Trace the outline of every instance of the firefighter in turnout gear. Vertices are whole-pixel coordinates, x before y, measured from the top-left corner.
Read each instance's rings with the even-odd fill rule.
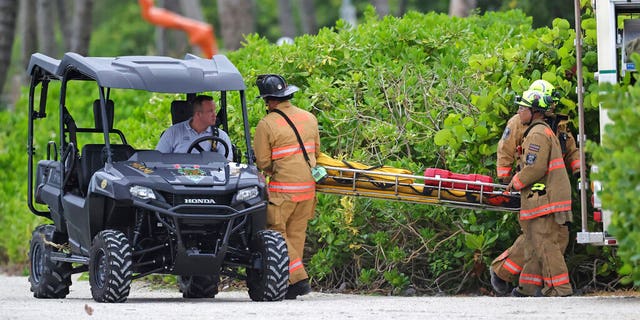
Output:
[[[568,117],[563,115],[556,115],[554,111],[561,96],[550,83],[544,80],[535,80],[528,89],[538,91],[544,95],[551,96],[552,102],[550,108],[545,114],[546,121],[556,133],[560,142],[564,161],[566,166],[571,169],[573,175],[579,175],[579,151],[573,136],[567,127]],[[493,288],[498,294],[503,295],[511,291],[511,284],[518,279],[524,260],[524,238],[521,234],[514,242],[511,247],[507,249],[493,261],[490,268],[491,282]],[[511,171],[514,161],[518,159],[517,147],[521,145],[526,126],[522,124],[518,113],[510,118],[498,146],[497,156],[498,178],[506,185],[511,179]],[[569,240],[569,226],[565,225],[559,240],[562,251],[566,250]]]
[[[289,257],[289,288],[284,299],[294,299],[311,291],[308,277],[303,264],[303,254],[308,220],[313,218],[316,204],[315,189],[315,182],[310,169],[316,165],[316,156],[320,149],[319,129],[316,117],[312,114],[293,105],[289,101],[298,90],[296,86],[288,85],[282,76],[273,74],[258,75],[256,83],[267,107],[267,115],[260,120],[255,130],[254,144],[257,166],[268,178],[269,203],[267,213],[267,227],[280,232],[286,240]]]
[[[529,90],[538,91],[545,95],[551,96],[553,102],[545,115],[547,121],[557,134],[560,141],[565,144],[562,147],[564,160],[570,167],[573,175],[579,173],[579,154],[575,140],[573,136],[567,128],[568,117],[563,115],[556,115],[554,112],[560,97],[559,94],[551,84],[544,80],[536,80],[530,85]],[[498,144],[497,171],[497,177],[503,184],[507,184],[511,180],[513,164],[517,161],[517,154],[516,149],[520,144],[526,127],[521,122],[517,113],[509,119],[504,132]],[[515,100],[521,99],[520,97]]]
[[[519,157],[520,171],[513,176],[507,189],[521,192],[521,205],[519,220],[523,235],[525,259],[519,278],[519,286],[512,291],[513,296],[567,296],[573,293],[561,245],[561,234],[566,232],[562,227],[571,220],[571,193],[570,184],[558,138],[548,124],[544,121],[545,115],[553,102],[551,98],[537,91],[524,91],[519,104],[518,113],[523,124],[528,126],[524,134]]]

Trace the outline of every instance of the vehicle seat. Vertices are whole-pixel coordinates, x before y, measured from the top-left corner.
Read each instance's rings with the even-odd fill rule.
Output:
[[[102,124],[102,114],[100,110],[100,100],[94,100],[93,104],[94,120],[95,128],[101,131],[103,127]],[[113,129],[114,119],[114,104],[113,100],[107,100],[106,103],[107,122],[109,130]]]
[[[96,171],[104,167],[107,158],[106,153],[106,149],[104,144],[87,144],[82,147],[80,162],[80,187],[83,192],[86,192],[92,176]],[[112,162],[124,161],[130,158],[135,152],[134,148],[129,145],[119,144],[111,144],[112,156]]]
[[[172,125],[180,122],[185,121],[191,117],[193,112],[191,103],[185,100],[175,100],[171,102],[171,109]]]
[[[193,111],[192,106],[188,101],[184,100],[173,100],[171,103],[171,108],[170,108],[172,124],[173,125],[180,122],[188,120],[192,115]],[[166,130],[163,130],[160,136],[162,136]]]

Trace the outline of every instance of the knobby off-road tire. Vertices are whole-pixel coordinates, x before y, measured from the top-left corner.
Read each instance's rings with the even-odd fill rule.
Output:
[[[214,298],[218,291],[219,276],[215,275],[209,275],[205,276],[178,276],[178,281],[180,290],[183,294],[183,298]]]
[[[60,244],[61,235],[56,232],[55,226],[51,225],[40,225],[34,229],[30,243],[30,249],[29,253],[30,261],[30,272],[29,281],[31,285],[31,290],[35,298],[65,298],[69,293],[69,287],[71,284],[72,267],[70,263],[51,260],[51,253],[60,251],[47,242]]]
[[[283,300],[288,287],[289,273],[289,261],[287,248],[285,240],[279,232],[271,230],[263,230],[258,232],[252,250],[252,255],[255,259],[259,259],[260,269],[247,268],[247,285],[250,298],[254,301],[278,301]]]
[[[95,301],[100,302],[120,303],[126,301],[129,294],[132,278],[132,250],[128,240],[122,232],[115,230],[103,230],[94,237],[92,246],[90,250],[89,273],[89,277],[92,295]]]

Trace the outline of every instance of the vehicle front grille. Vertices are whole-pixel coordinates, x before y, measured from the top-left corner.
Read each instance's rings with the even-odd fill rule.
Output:
[[[211,195],[211,194],[202,195],[204,194],[173,194],[169,193],[161,192],[162,196],[165,198],[168,203],[174,206],[186,204],[189,205],[212,205],[216,204],[221,205],[230,205],[234,194]]]

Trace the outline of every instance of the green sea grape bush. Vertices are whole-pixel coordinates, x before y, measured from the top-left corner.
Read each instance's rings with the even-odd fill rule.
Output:
[[[602,107],[608,111],[608,115],[613,122],[606,127],[604,140],[600,147],[593,144],[588,146],[594,150],[594,159],[599,168],[596,177],[603,183],[602,201],[605,208],[613,212],[611,224],[608,231],[618,240],[619,244],[617,253],[624,264],[616,266],[621,274],[625,275],[624,282],[640,286],[640,222],[638,218],[640,205],[640,159],[638,155],[640,148],[637,141],[640,136],[640,129],[637,124],[640,119],[640,86],[637,81],[635,85],[603,85],[602,89],[605,93],[601,99]],[[640,56],[635,53],[632,57],[635,63],[640,62]]]
[[[574,32],[566,20],[556,19],[551,28],[532,29],[530,19],[517,10],[473,16],[461,19],[433,13],[423,14],[412,12],[402,18],[388,17],[379,20],[372,12],[365,13],[365,21],[354,29],[347,28],[340,22],[333,28],[322,29],[317,36],[296,37],[294,45],[273,46],[257,36],[247,36],[245,48],[229,54],[250,83],[259,73],[282,73],[292,83],[302,88],[294,103],[315,113],[321,126],[322,151],[336,157],[369,164],[385,164],[409,169],[419,175],[427,167],[445,168],[456,172],[494,174],[496,146],[507,119],[514,113],[513,99],[534,80],[542,78],[554,83],[564,94],[559,111],[571,115],[573,127],[577,128],[576,116]],[[327,288],[396,292],[412,287],[419,293],[466,292],[489,286],[486,265],[513,241],[519,233],[516,215],[509,213],[479,212],[367,199],[319,195],[317,214],[309,229],[308,267],[315,282]],[[595,41],[590,37],[585,43],[584,71],[588,88],[593,89],[594,80],[591,74],[597,67],[591,53],[595,48]],[[604,252],[583,252],[585,248],[573,247],[571,254],[580,255],[582,263]],[[577,266],[572,275],[578,286],[593,276]],[[596,103],[588,89],[587,117],[597,115]],[[596,135],[596,126],[589,126],[589,135]]]

